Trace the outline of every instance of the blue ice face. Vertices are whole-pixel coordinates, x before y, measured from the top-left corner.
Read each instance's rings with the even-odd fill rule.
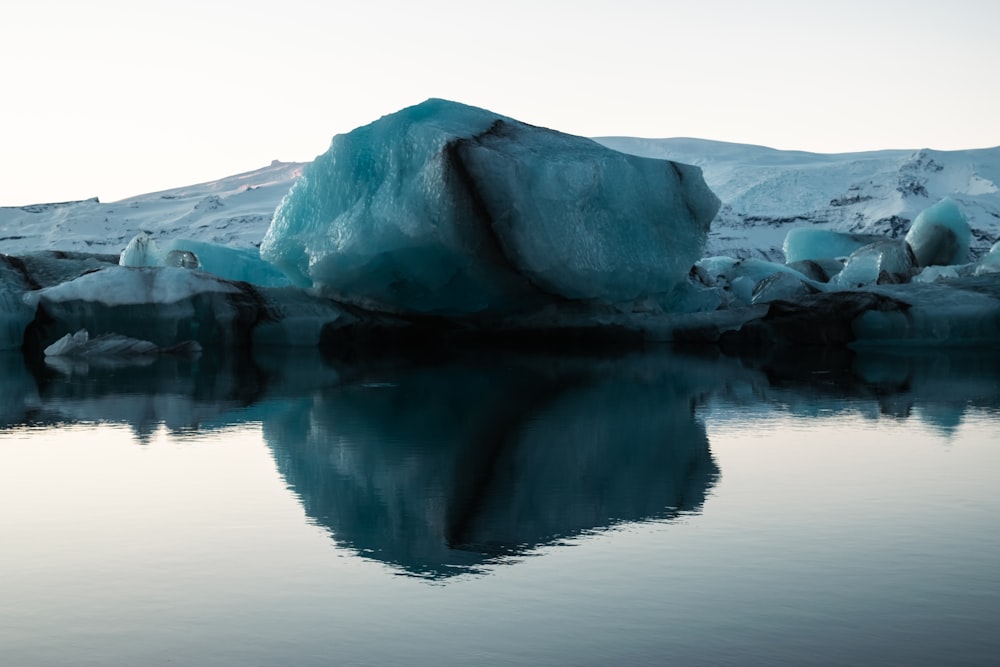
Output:
[[[908,282],[915,268],[915,264],[912,251],[905,241],[897,239],[886,239],[859,248],[850,255],[843,269],[831,282],[842,287],[848,288],[887,283],[899,283]]]
[[[912,249],[919,266],[944,265],[954,265],[967,263],[971,239],[971,229],[964,215],[953,200],[947,197],[936,204],[922,211],[914,221],[905,238]]]
[[[120,255],[119,265],[131,267],[175,267],[201,270],[227,280],[245,281],[258,286],[277,287],[290,285],[291,281],[272,265],[261,259],[256,249],[233,248],[211,243],[180,238],[155,241],[147,234],[142,233],[133,238]]]
[[[791,263],[806,260],[822,260],[848,256],[856,250],[871,243],[885,239],[881,236],[845,233],[838,232],[826,229],[819,229],[808,227],[801,227],[790,230],[787,234],[783,246],[786,262]]]
[[[666,161],[627,156],[585,139],[535,127],[479,109],[440,100],[430,100],[335,138],[330,150],[309,166],[280,206],[260,248],[262,257],[280,267],[297,285],[315,285],[337,298],[388,311],[459,315],[471,313],[509,313],[571,300],[613,304],[669,293],[684,279],[693,264],[702,254],[709,224],[720,205],[695,168]]]

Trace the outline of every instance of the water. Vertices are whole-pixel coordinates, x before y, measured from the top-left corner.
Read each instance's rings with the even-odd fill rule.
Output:
[[[942,665],[996,665],[1000,645],[1000,355],[985,352],[888,356],[833,353],[755,360],[655,352],[604,355],[483,353],[415,360],[344,361],[307,354],[239,360],[161,360],[139,366],[91,362],[27,369],[19,356],[0,357],[0,653],[3,665],[607,665]]]

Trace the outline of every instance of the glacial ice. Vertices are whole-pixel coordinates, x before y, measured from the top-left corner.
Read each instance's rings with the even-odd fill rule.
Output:
[[[804,295],[813,294],[823,290],[813,280],[787,272],[777,272],[763,279],[754,286],[751,300],[751,304],[769,303],[776,300],[788,300]]]
[[[819,229],[811,227],[802,227],[792,229],[786,234],[783,247],[786,263],[790,264],[804,260],[820,260],[846,257],[863,246],[882,240],[884,237],[875,235],[844,233],[826,229]]]
[[[855,347],[912,345],[959,346],[997,346],[1000,341],[1000,285],[994,277],[972,277],[941,283],[879,286],[874,292],[892,298],[906,306],[899,308],[872,308],[863,313],[854,321]]]
[[[906,241],[912,249],[918,265],[922,267],[934,265],[951,265],[962,264],[968,261],[971,236],[971,230],[965,217],[954,200],[946,197],[934,205],[922,211],[914,221],[906,235]]]
[[[765,280],[779,274],[787,274],[789,279],[781,279],[786,287],[792,285],[792,281],[820,288],[815,282],[794,268],[779,263],[753,258],[739,260],[727,257],[710,257],[699,260],[695,265],[705,271],[717,286],[741,304],[747,305],[755,302],[755,288]]]
[[[75,333],[67,334],[44,349],[45,357],[74,356],[86,356],[92,353],[99,355],[112,354],[150,354],[157,350],[158,346],[151,342],[108,334],[92,340],[86,330],[81,329]]]
[[[1000,272],[1000,242],[996,242],[992,247],[989,253],[982,258],[977,267],[976,271],[976,275],[981,275],[987,273],[996,273]]]
[[[201,347],[193,341],[183,342],[177,345],[165,348],[148,341],[115,334],[103,334],[92,338],[87,330],[82,329],[74,333],[67,334],[44,349],[45,357],[121,357],[144,356],[164,353],[187,354],[195,354],[201,352]]]
[[[290,285],[291,281],[274,266],[260,258],[259,251],[253,249],[233,248],[205,242],[185,239],[170,239],[158,242],[145,233],[140,233],[133,238],[121,253],[119,262],[120,266],[137,267],[175,267],[202,270],[228,280],[248,282],[255,285],[276,287]]]
[[[831,283],[844,287],[859,287],[878,284],[908,282],[916,267],[916,262],[909,245],[906,241],[898,239],[884,239],[855,250],[848,258],[843,270],[831,280]]]
[[[192,298],[198,294],[209,293],[233,294],[240,291],[236,286],[210,276],[177,268],[165,268],[158,270],[135,270],[128,268],[115,269],[111,267],[83,275],[75,279],[31,293],[25,298],[28,305],[63,303],[79,301],[93,301],[109,307],[121,306],[168,305]]]
[[[801,260],[785,264],[790,268],[794,269],[814,281],[825,283],[830,281],[843,270],[847,258],[820,258]]]
[[[29,346],[43,349],[68,333],[86,330],[96,336],[111,334],[149,342],[159,347],[168,347],[191,341],[201,346],[225,350],[248,349],[255,345],[317,345],[328,330],[356,320],[335,303],[292,288],[257,287],[244,282],[228,281],[204,272],[174,267],[150,267],[140,268],[109,266],[57,285],[25,293],[23,303],[45,316],[36,316],[30,328]]]
[[[261,246],[261,257],[279,267],[299,286],[313,285],[340,300],[383,311],[456,315],[518,313],[571,299],[612,305],[669,293],[685,280],[692,265],[702,254],[709,224],[720,204],[695,167],[622,154],[586,139],[532,126],[480,109],[442,100],[429,100],[335,138],[329,151],[310,164],[279,206]]]
[[[14,350],[22,347],[26,330],[36,316],[34,305],[25,301],[25,295],[33,290],[56,285],[85,273],[110,264],[111,257],[59,251],[45,251],[16,257],[0,254],[0,350]]]

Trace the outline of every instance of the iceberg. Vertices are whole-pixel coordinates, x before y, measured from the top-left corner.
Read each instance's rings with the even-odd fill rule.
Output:
[[[934,205],[922,211],[914,221],[906,235],[905,239],[911,248],[919,266],[924,267],[934,265],[951,265],[962,264],[968,261],[971,236],[969,224],[954,200],[946,197]]]
[[[1000,342],[1000,283],[993,277],[969,277],[931,284],[887,285],[878,288],[876,293],[895,300],[903,306],[899,308],[877,308],[864,312],[853,324],[856,347],[890,347],[902,345],[930,345],[946,347],[967,346],[997,347]]]
[[[975,347],[996,348],[1000,339],[1000,283],[993,275],[953,279],[940,282],[872,285],[859,289],[836,289],[772,302],[765,313],[717,335],[723,347],[741,354],[771,348],[791,349],[800,346],[849,346],[853,348],[940,347]]]
[[[751,304],[768,303],[777,300],[789,300],[799,296],[817,293],[823,291],[813,280],[787,272],[779,272],[766,277],[755,285],[753,289]]]
[[[867,234],[842,233],[826,229],[819,229],[808,227],[791,229],[786,235],[783,245],[783,250],[786,262],[790,264],[804,260],[823,260],[849,256],[856,250],[877,241],[884,240],[882,236]]]
[[[698,261],[695,266],[708,274],[715,286],[723,290],[730,298],[731,303],[747,305],[759,301],[759,287],[763,281],[770,279],[772,284],[778,281],[787,288],[793,285],[801,284],[803,289],[810,292],[820,289],[816,282],[794,268],[778,263],[755,258],[750,258],[739,260],[727,257],[709,257]],[[775,278],[780,274],[786,275],[786,278]],[[793,291],[798,292],[800,288],[795,287]]]
[[[330,150],[308,166],[279,206],[261,245],[261,257],[284,271],[298,286],[314,286],[338,300],[385,312],[462,316],[517,313],[568,301],[618,304],[670,293],[686,279],[692,265],[703,253],[709,224],[721,204],[694,166],[622,154],[584,138],[536,127],[477,108],[434,98],[334,138]]]
[[[113,261],[112,256],[58,251],[44,251],[17,257],[0,254],[0,350],[16,350],[22,347],[27,329],[36,317],[35,307],[25,301],[25,295],[34,290],[56,285],[102,267],[110,265]]]
[[[25,345],[31,350],[43,350],[67,334],[85,330],[95,336],[113,334],[146,342],[159,348],[168,348],[191,341],[201,347],[222,350],[246,350],[255,345],[317,346],[329,329],[352,325],[358,319],[334,303],[293,288],[256,287],[245,282],[228,281],[208,273],[176,267],[150,267],[138,268],[110,266],[62,283],[24,294],[23,301],[36,315],[25,333]]]
[[[865,246],[854,251],[848,258],[843,270],[832,279],[831,283],[844,287],[859,287],[878,284],[894,284],[908,282],[916,269],[916,260],[909,244],[905,241],[897,239],[886,239]]]
[[[829,282],[842,271],[847,258],[819,258],[817,259],[811,259],[801,260],[794,262],[789,262],[787,266],[801,273],[812,280],[819,282],[825,283]]]
[[[984,256],[977,266],[975,270],[976,275],[980,275],[988,273],[1000,273],[1000,242],[996,242],[992,247],[988,254]]]

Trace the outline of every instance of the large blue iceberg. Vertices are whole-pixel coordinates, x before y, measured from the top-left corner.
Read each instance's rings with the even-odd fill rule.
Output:
[[[390,312],[453,315],[518,312],[568,300],[615,304],[657,296],[668,311],[671,292],[685,279],[693,263],[702,256],[709,225],[721,203],[706,185],[697,167],[621,154],[587,139],[536,127],[477,108],[433,98],[335,138],[329,151],[308,166],[279,207],[261,246],[261,256],[281,268],[299,285],[314,286],[338,300]]]

